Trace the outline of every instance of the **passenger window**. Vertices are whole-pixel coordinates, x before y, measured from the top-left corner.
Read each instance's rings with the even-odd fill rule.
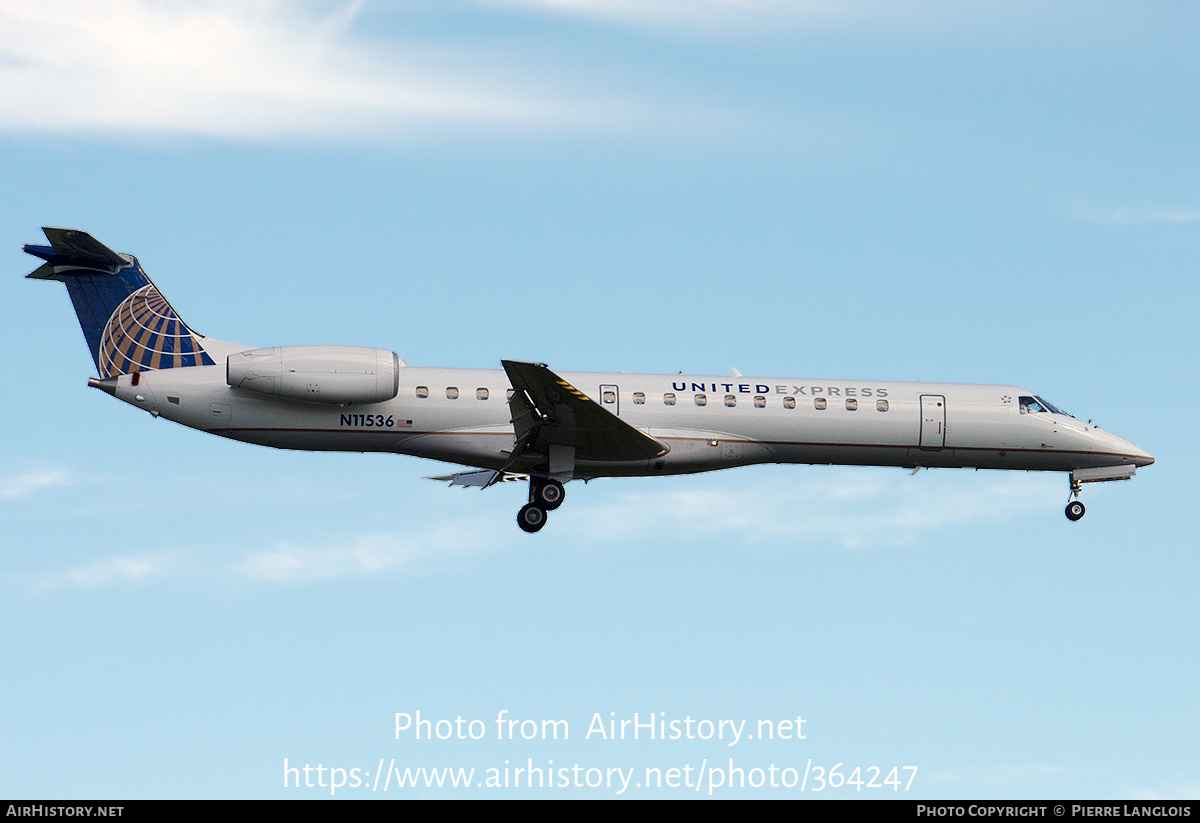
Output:
[[[645,403],[645,394],[641,392],[634,392],[632,399],[634,404],[641,405]]]
[[[515,390],[511,388],[506,390],[506,400],[511,400],[511,399],[515,392]]]
[[[459,395],[459,391],[457,387],[448,387],[446,390],[446,395],[447,399],[453,400],[458,399]]]
[[[416,398],[428,398],[429,394],[429,389],[425,386],[416,386]]]
[[[857,398],[847,398],[845,402],[846,409],[849,411],[856,411],[858,407]]]
[[[676,395],[673,393],[664,393],[664,404],[668,406],[674,406],[676,403]]]
[[[480,387],[482,388],[477,388],[476,394],[477,400],[487,400],[489,397],[489,390],[486,388]]]
[[[817,397],[819,398],[814,398],[814,406],[816,410],[825,410],[827,407],[827,402],[825,398]]]
[[[616,402],[616,393],[611,390],[605,390],[602,394],[602,402],[606,404],[612,404]]]
[[[794,409],[796,406],[796,402],[795,397],[789,396],[784,398],[783,403],[784,408],[789,409]]]
[[[737,399],[735,395],[729,394],[724,397],[724,403],[726,407],[735,407],[736,405]]]
[[[889,409],[889,404],[887,400],[882,400],[877,400],[876,406],[878,412],[887,412]]]
[[[766,405],[766,400],[765,396],[759,395],[754,396],[754,406],[758,408],[764,408]]]
[[[696,394],[694,398],[695,405],[700,406],[705,406],[707,401],[705,394]]]

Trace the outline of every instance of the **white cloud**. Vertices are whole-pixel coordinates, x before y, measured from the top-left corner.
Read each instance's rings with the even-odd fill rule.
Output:
[[[1162,801],[1167,800],[1186,800],[1193,799],[1200,795],[1200,783],[1182,781],[1169,785],[1165,788],[1156,788],[1136,787],[1121,793],[1133,799]]]
[[[460,523],[416,534],[370,534],[332,540],[322,545],[303,546],[285,542],[271,549],[251,552],[233,567],[234,575],[245,579],[278,583],[306,583],[346,576],[378,574],[430,563],[445,561],[466,553],[479,552],[496,542],[480,543],[480,534],[488,534],[489,530],[471,527]]]
[[[864,6],[861,0],[857,4],[824,0],[700,0],[484,0],[487,4],[523,8],[638,27],[727,29],[730,25],[770,25],[843,15],[851,8]]]
[[[1039,764],[1001,764],[978,767],[956,767],[927,774],[924,779],[936,789],[946,786],[966,787],[991,786],[1001,797],[1014,790],[1028,794],[1037,794],[1028,790],[1030,786],[1049,784],[1060,786],[1069,785],[1082,785],[1084,781],[1096,779],[1100,776],[1092,771],[1043,763]]]
[[[1086,222],[1119,225],[1154,224],[1179,224],[1200,222],[1200,208],[1185,206],[1173,206],[1145,202],[1122,205],[1086,204],[1077,209],[1080,219]]]
[[[71,482],[71,477],[68,471],[62,469],[40,468],[8,475],[0,476],[0,500],[12,500],[25,499],[37,492],[45,489],[67,485]]]
[[[963,523],[992,524],[1046,508],[1048,479],[1022,476],[988,480],[975,476],[970,483],[925,482],[929,477],[910,478],[900,472],[847,470],[829,476],[779,484],[739,485],[724,473],[720,487],[671,492],[655,487],[589,499],[580,483],[569,487],[570,522],[552,514],[544,535],[560,540],[610,543],[631,538],[708,541],[715,538],[739,541],[783,537],[795,544],[834,544],[852,548],[908,545],[934,531]],[[367,576],[430,568],[480,552],[501,549],[541,538],[521,534],[510,515],[497,524],[494,506],[487,519],[460,520],[418,533],[377,533],[333,539],[308,545],[285,541],[270,549],[250,552],[232,567],[235,577],[274,583],[308,583],[350,576]]]
[[[582,484],[571,484],[567,504],[571,519],[555,514],[541,538],[520,533],[510,511],[490,505],[484,515],[449,520],[419,532],[380,532],[304,542],[282,541],[268,548],[249,550],[226,568],[236,579],[277,584],[305,584],[348,577],[371,577],[455,566],[479,553],[518,547],[545,537],[562,542],[612,543],[630,539],[709,542],[717,539],[742,546],[765,539],[785,539],[789,545],[837,545],[852,549],[906,546],[944,528],[970,523],[978,527],[1046,509],[1051,479],[1023,474],[998,478],[909,477],[901,471],[813,469],[812,476],[794,481],[738,483],[735,473],[677,481],[706,487],[672,491],[659,485],[627,481],[620,493],[587,495]],[[206,573],[179,551],[112,557],[43,576],[36,588],[89,588]],[[781,471],[776,478],[795,476]]]
[[[282,3],[269,0],[158,2],[147,0],[0,0],[0,132],[189,134],[215,137],[270,138],[321,135],[408,134],[432,128],[490,126],[499,128],[578,127],[622,120],[622,107],[578,101],[587,95],[551,91],[547,83],[523,78],[518,63],[483,54],[478,48],[432,48],[415,43],[371,41],[355,28],[360,2],[324,7],[333,10],[321,17],[313,3]]]
[[[132,556],[119,556],[93,561],[74,568],[45,575],[37,582],[36,589],[70,588],[91,589],[114,585],[139,583],[168,576],[181,568],[181,557],[178,553],[169,552]]]
[[[782,536],[799,543],[834,543],[850,548],[905,545],[934,530],[962,523],[999,522],[1046,506],[1046,484],[1025,475],[986,480],[975,475],[972,483],[922,482],[933,478],[903,476],[900,472],[828,471],[825,476],[772,485],[759,483],[749,487],[730,483],[722,488],[647,494],[622,493],[607,505],[587,510],[584,532],[609,538],[621,535],[667,533],[677,536],[709,537],[719,534],[766,538]]]
[[[1047,764],[999,764],[979,767],[956,767],[925,774],[923,778],[935,792],[945,793],[945,787],[974,789],[977,794],[980,786],[992,787],[996,796],[1007,796],[1016,791],[1016,796],[1037,796],[1042,786],[1065,795],[1079,796],[1081,787],[1096,785],[1109,787],[1104,797],[1160,801],[1193,799],[1200,790],[1200,784],[1180,782],[1155,788],[1124,785],[1127,776],[1116,777],[1094,769],[1083,769]]]

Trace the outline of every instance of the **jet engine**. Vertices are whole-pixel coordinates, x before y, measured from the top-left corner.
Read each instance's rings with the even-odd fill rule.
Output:
[[[368,404],[388,401],[398,395],[400,360],[394,352],[370,348],[339,346],[290,346],[245,351],[230,355],[227,359],[227,382],[229,386],[275,397],[327,404]]]

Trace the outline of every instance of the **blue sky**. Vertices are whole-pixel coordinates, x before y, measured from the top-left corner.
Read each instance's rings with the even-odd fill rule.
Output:
[[[284,763],[376,773],[378,766],[465,767],[678,768],[728,762],[745,769],[918,766],[908,797],[1196,797],[1197,548],[1186,466],[1196,464],[1194,322],[1200,213],[1193,3],[862,2],[503,0],[446,3],[0,2],[1,345],[14,367],[0,389],[0,621],[0,797],[320,797],[330,789],[283,789]],[[24,280],[42,225],[77,227],[138,258],[183,317],[203,334],[257,346],[338,343],[392,348],[411,365],[497,367],[501,358],[536,359],[556,369],[1017,383],[1129,439],[1158,458],[1132,482],[1088,487],[1083,521],[1065,520],[1065,476],[825,467],[757,467],[693,477],[571,484],[567,504],[532,538],[513,523],[523,489],[450,490],[422,478],[445,467],[408,457],[285,453],[224,441],[148,417],[85,386],[94,369],[61,286]],[[587,740],[591,719],[660,713],[665,719],[805,720],[805,740]],[[486,740],[396,740],[394,715],[420,711],[422,718],[484,720]],[[494,719],[567,719],[568,741],[496,741]],[[614,788],[432,790],[433,796],[615,796]],[[797,789],[719,789],[716,796],[798,796]],[[625,795],[684,796],[693,789],[641,787]],[[404,797],[344,787],[337,797]],[[842,787],[823,796],[894,796]]]

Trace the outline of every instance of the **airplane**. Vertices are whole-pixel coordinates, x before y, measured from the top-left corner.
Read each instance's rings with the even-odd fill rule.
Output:
[[[688,474],[765,463],[897,466],[914,470],[939,467],[1069,472],[1068,519],[1077,522],[1086,511],[1079,497],[1084,483],[1127,480],[1155,461],[1147,452],[1096,426],[1076,419],[1029,390],[1017,386],[815,379],[674,375],[559,373],[542,364],[502,359],[502,370],[409,367],[394,351],[348,346],[285,346],[254,348],[204,337],[185,324],[131,255],[116,253],[81,230],[46,227],[47,245],[25,244],[24,251],[45,261],[28,278],[64,282],[99,373],[87,383],[156,417],[231,439],[285,449],[400,453],[456,464],[469,470],[433,478],[458,486],[487,488],[503,481],[528,480],[529,495],[516,520],[524,532],[538,532],[564,500],[566,482],[581,479]]]

